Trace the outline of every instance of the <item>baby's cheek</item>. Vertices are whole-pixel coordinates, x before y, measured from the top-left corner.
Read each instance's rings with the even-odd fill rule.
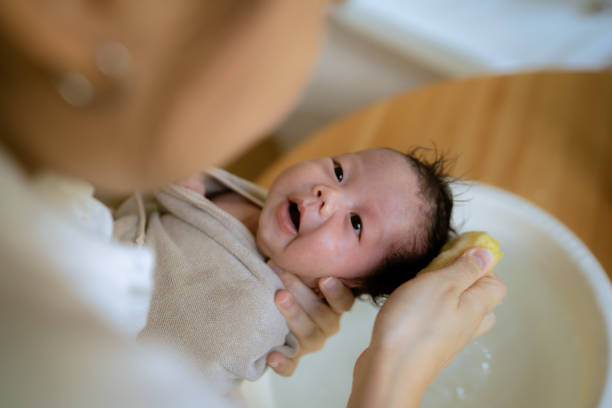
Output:
[[[335,257],[343,257],[348,249],[346,244],[342,240],[337,237],[330,234],[321,234],[321,236],[316,239],[313,246],[316,247],[317,252],[321,254],[324,253],[332,255]]]
[[[347,264],[353,255],[351,246],[341,239],[331,234],[321,234],[313,238],[309,244],[307,252],[309,256],[309,263],[318,265],[319,269],[323,269],[324,276],[336,276],[339,271]]]

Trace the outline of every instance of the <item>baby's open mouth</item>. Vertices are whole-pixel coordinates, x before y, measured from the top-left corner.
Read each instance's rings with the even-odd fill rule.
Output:
[[[300,221],[300,214],[297,203],[295,203],[291,201],[289,201],[289,215],[291,220],[295,227],[296,231],[299,231]]]

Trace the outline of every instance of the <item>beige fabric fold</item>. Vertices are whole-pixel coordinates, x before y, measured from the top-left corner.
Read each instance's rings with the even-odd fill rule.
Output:
[[[254,238],[243,224],[201,195],[180,186],[172,185],[149,196],[136,195],[125,202],[115,213],[114,233],[115,239],[135,243],[142,240],[155,251],[157,260],[154,275],[154,289],[146,326],[140,334],[138,339],[155,339],[172,344],[196,359],[204,374],[223,392],[231,392],[241,379],[255,380],[264,373],[266,354],[275,349],[290,357],[298,353],[298,342],[290,332],[284,319],[273,304],[274,293],[284,286],[257,251]],[[230,189],[237,192],[261,207],[267,193],[262,188],[219,169],[210,169],[206,181],[207,194]]]

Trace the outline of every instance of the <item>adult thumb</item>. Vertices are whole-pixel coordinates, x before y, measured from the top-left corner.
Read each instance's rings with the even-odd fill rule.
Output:
[[[459,290],[462,291],[470,287],[490,270],[494,261],[494,257],[490,250],[480,247],[475,247],[466,250],[453,262],[444,268],[447,272],[457,284]]]

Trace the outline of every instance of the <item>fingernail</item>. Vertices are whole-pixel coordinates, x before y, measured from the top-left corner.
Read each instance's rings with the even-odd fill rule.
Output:
[[[278,301],[280,305],[284,308],[287,308],[291,306],[293,301],[291,295],[287,293],[284,293],[280,295]]]
[[[337,279],[330,277],[326,278],[325,278],[322,283],[323,285],[326,289],[331,291],[336,289],[337,288],[339,283]]]
[[[488,249],[482,248],[472,248],[467,253],[468,255],[474,257],[478,262],[481,270],[485,271],[489,269],[493,262],[493,254]]]
[[[279,362],[275,360],[272,360],[268,362],[268,365],[272,367],[273,368],[278,368],[279,366]]]

